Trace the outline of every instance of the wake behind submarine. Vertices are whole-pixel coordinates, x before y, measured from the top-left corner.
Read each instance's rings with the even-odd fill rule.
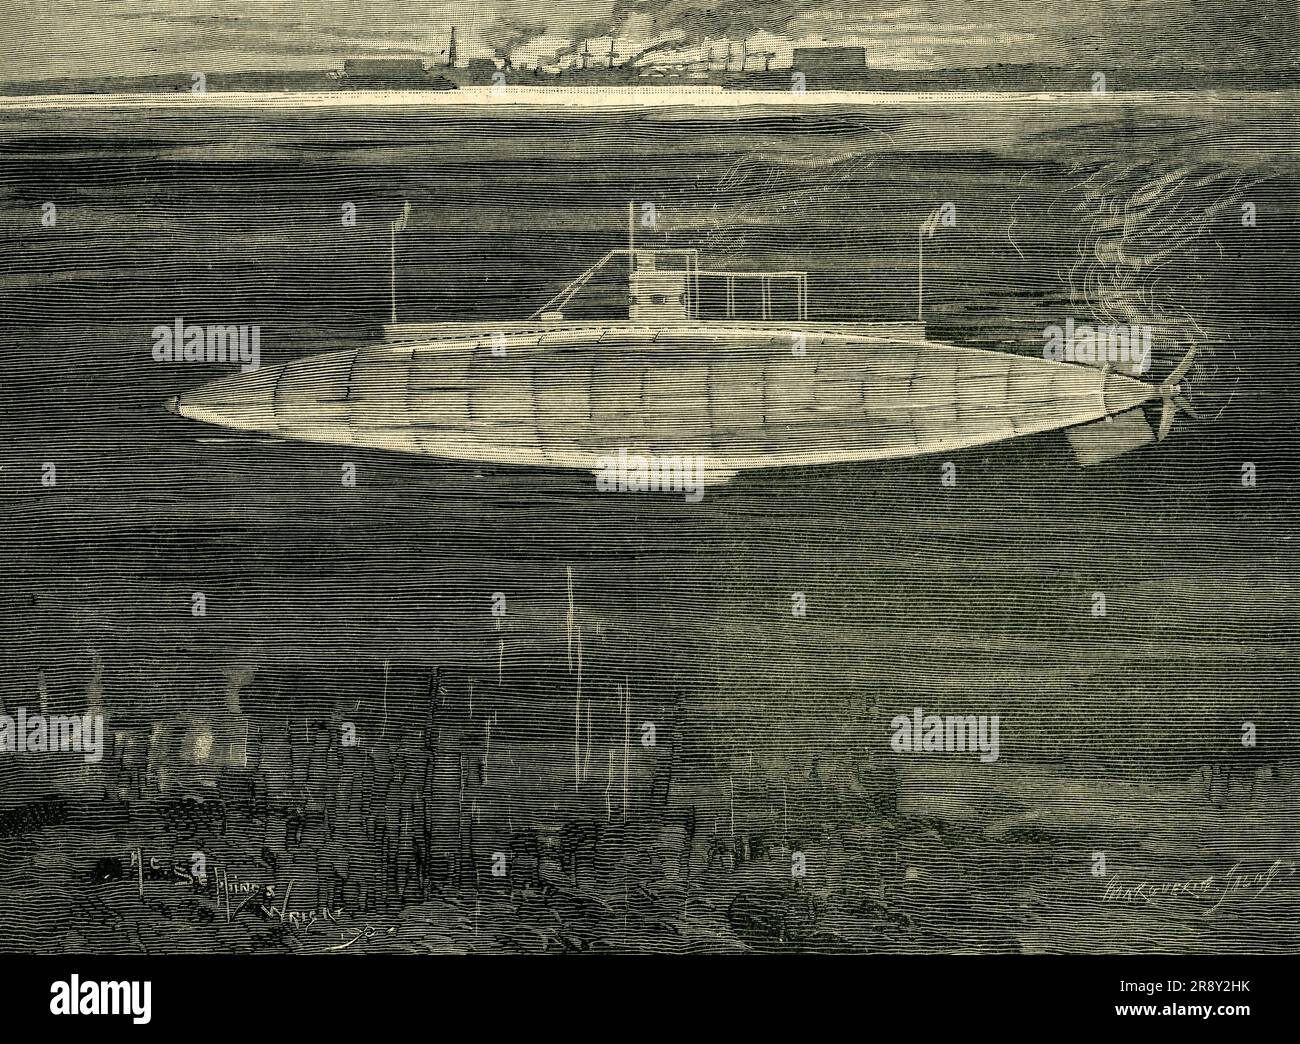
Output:
[[[1110,369],[927,340],[923,322],[820,323],[807,321],[807,274],[799,271],[730,271],[701,269],[697,250],[639,249],[629,220],[628,247],[611,251],[526,320],[397,324],[387,325],[383,343],[321,354],[212,381],[168,401],[167,408],[195,421],[283,438],[394,451],[459,461],[600,472],[616,454],[695,459],[707,484],[718,484],[745,470],[877,461],[946,453],[1038,433],[1064,429],[1080,464],[1094,465],[1167,437],[1178,410],[1192,411],[1183,383],[1195,357],[1194,347],[1163,382],[1154,385]],[[600,274],[618,267],[626,272],[626,319],[567,319],[564,309]],[[702,292],[708,286],[723,315],[703,319]],[[757,317],[738,317],[740,299],[757,303]],[[1143,407],[1160,405],[1157,431],[1152,431]],[[780,320],[773,315],[779,298],[794,315]]]

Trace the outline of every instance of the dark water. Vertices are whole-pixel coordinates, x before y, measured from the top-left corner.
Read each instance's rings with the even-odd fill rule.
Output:
[[[428,112],[0,113],[1,279],[4,701],[36,706],[41,671],[52,708],[101,700],[113,727],[146,729],[163,717],[227,724],[242,715],[268,730],[351,704],[363,730],[418,724],[432,666],[476,730],[493,718],[492,748],[513,760],[515,781],[481,803],[525,818],[558,806],[605,810],[606,754],[621,761],[629,719],[634,809],[663,754],[636,745],[641,721],[665,722],[679,743],[674,782],[718,815],[763,816],[774,784],[799,824],[819,823],[848,800],[829,781],[888,759],[886,722],[901,708],[1000,714],[1005,762],[1051,761],[1123,778],[1177,780],[1236,743],[1243,719],[1255,723],[1270,757],[1295,759],[1295,445],[1297,169],[1286,98],[1143,102],[1097,110],[1074,103],[652,113]],[[164,413],[160,402],[231,368],[153,362],[148,331],[172,320],[261,324],[264,364],[378,337],[388,306],[388,224],[409,199],[413,220],[398,240],[399,305],[403,319],[522,318],[624,238],[628,199],[659,206],[658,244],[698,248],[715,266],[806,268],[814,318],[906,320],[915,314],[917,227],[940,201],[956,202],[959,223],[927,242],[926,309],[932,338],[1034,354],[1046,324],[1134,307],[1157,326],[1155,376],[1166,373],[1193,341],[1242,371],[1228,410],[1211,426],[1180,421],[1171,440],[1095,469],[1079,469],[1061,436],[1035,437],[956,455],[957,487],[940,485],[940,459],[745,474],[692,506],[675,497],[597,495],[588,476],[488,467],[234,436]],[[593,742],[582,746],[595,765],[574,797],[574,674],[568,662],[566,567],[571,568]],[[340,485],[341,462],[357,464],[357,488]],[[57,227],[39,225],[45,201],[58,205]],[[190,614],[194,591],[207,595],[207,617]],[[807,617],[791,615],[791,593],[806,595]],[[490,615],[495,591],[506,596],[505,620]],[[1242,201],[1255,203],[1255,227],[1241,225]],[[41,486],[44,463],[57,466],[57,486]],[[1106,594],[1106,618],[1092,616],[1094,592]],[[356,204],[356,227],[340,222],[343,204]]]

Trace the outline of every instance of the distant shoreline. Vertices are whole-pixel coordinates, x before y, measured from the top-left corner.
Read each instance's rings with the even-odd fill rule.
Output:
[[[1110,91],[1100,97],[1089,91],[1029,90],[962,90],[907,91],[810,89],[801,95],[790,91],[729,89],[716,85],[637,86],[631,89],[600,86],[549,87],[463,87],[454,91],[369,89],[353,91],[210,91],[202,96],[178,91],[77,94],[0,95],[0,111],[114,109],[246,109],[329,108],[500,109],[518,106],[556,104],[569,108],[599,109],[696,107],[735,108],[755,106],[790,109],[840,104],[853,106],[927,103],[1024,103],[1049,102],[1106,107],[1135,102],[1196,97],[1223,101],[1300,99],[1300,88],[1170,88]]]

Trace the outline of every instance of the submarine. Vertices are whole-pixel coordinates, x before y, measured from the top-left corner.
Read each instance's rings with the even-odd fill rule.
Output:
[[[931,341],[922,322],[809,322],[807,272],[703,270],[697,250],[638,248],[629,222],[628,247],[610,251],[525,320],[386,324],[382,342],[309,356],[212,381],[167,401],[168,410],[197,422],[280,438],[396,452],[463,462],[600,472],[616,454],[693,459],[710,486],[752,469],[848,464],[945,454],[1039,433],[1064,431],[1080,465],[1095,465],[1166,438],[1179,411],[1194,413],[1184,384],[1197,349],[1193,348],[1163,382],[1151,384],[1115,369]],[[626,277],[626,315],[599,319],[566,316],[575,298],[611,269]],[[1159,408],[1154,432],[1144,411]],[[705,316],[705,294],[717,315]]]

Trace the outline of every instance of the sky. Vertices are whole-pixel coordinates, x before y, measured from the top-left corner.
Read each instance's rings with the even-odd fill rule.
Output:
[[[867,47],[869,65],[910,69],[1036,61],[1087,67],[1135,67],[1172,61],[1195,68],[1292,63],[1296,60],[1297,0],[909,0],[482,0],[474,3],[356,0],[325,2],[255,0],[5,0],[0,6],[0,81],[271,69],[334,68],[346,57],[416,56],[435,62],[445,53],[448,30],[457,26],[461,59],[509,51],[517,64],[531,64],[573,52],[589,40],[592,52],[605,54],[612,36],[620,57],[649,50],[642,62],[725,52],[727,41],[746,41],[751,53],[773,52],[775,65],[789,62],[791,48],[803,44],[857,44]]]

